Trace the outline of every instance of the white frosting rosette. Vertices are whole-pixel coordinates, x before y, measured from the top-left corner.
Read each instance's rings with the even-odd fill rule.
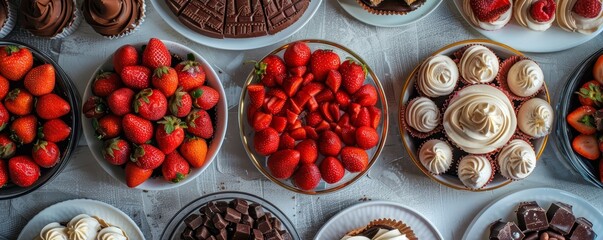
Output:
[[[518,126],[522,133],[534,138],[540,138],[545,136],[549,134],[552,128],[554,117],[554,113],[552,108],[549,103],[545,100],[540,98],[533,98],[523,103],[520,107],[517,113],[517,117],[519,120]]]
[[[494,174],[495,169],[490,161],[486,156],[480,155],[467,155],[460,160],[458,165],[457,174],[462,183],[467,187],[471,189],[480,189],[487,185],[491,180]]]
[[[67,229],[70,240],[94,240],[98,232],[101,228],[101,225],[97,219],[85,214],[80,214],[72,219],[67,225]]]
[[[598,16],[593,18],[586,18],[577,14],[573,10],[575,3],[576,5],[577,0],[558,0],[557,5],[556,19],[559,26],[566,31],[573,32],[577,32],[585,34],[590,34],[596,32],[603,23],[603,10],[599,12]],[[603,0],[596,0],[601,1]]]
[[[69,236],[68,236],[66,227],[63,226],[56,222],[55,222],[48,224],[44,227],[42,229],[39,235],[39,240],[69,240]]]
[[[528,28],[535,31],[545,31],[550,28],[555,20],[555,15],[549,21],[543,22],[538,21],[533,18],[530,12],[533,4],[539,0],[515,0],[513,8],[513,15],[517,23],[524,27]]]
[[[544,73],[537,63],[532,60],[526,59],[521,59],[517,57],[513,57],[506,60],[503,64],[507,70],[506,66],[507,63],[512,64],[505,76],[502,76],[502,85],[506,85],[505,87],[513,94],[525,100],[525,98],[533,96],[540,91],[545,82],[544,77]]]
[[[420,66],[417,75],[417,80],[416,85],[418,90],[427,97],[438,97],[448,95],[453,92],[459,78],[459,71],[455,62],[450,57],[443,55],[437,55],[427,58]]]
[[[486,22],[480,21],[474,13],[471,7],[471,0],[463,0],[463,11],[468,21],[475,26],[481,28],[485,30],[492,31],[500,29],[506,25],[510,21],[512,17],[513,1],[511,0],[511,7],[506,12],[499,16],[499,18],[491,22]]]
[[[429,133],[435,130],[440,126],[441,122],[441,116],[440,111],[438,107],[431,99],[424,97],[419,97],[414,99],[413,99],[406,105],[404,113],[404,122],[411,128],[416,131],[420,133]]]
[[[432,139],[422,144],[418,155],[420,161],[427,170],[433,174],[438,175],[443,173],[449,170],[452,164],[453,155],[451,147],[447,142],[437,139]]]
[[[497,157],[497,161],[499,166],[499,171],[506,179],[517,180],[524,179],[532,173],[536,166],[536,155],[534,150],[528,142],[520,139],[514,139],[508,143],[505,147],[503,147]]]
[[[500,63],[497,56],[489,49],[480,45],[473,45],[465,49],[461,58],[458,64],[459,71],[461,76],[464,81],[470,84],[488,83],[493,81],[499,73]]]

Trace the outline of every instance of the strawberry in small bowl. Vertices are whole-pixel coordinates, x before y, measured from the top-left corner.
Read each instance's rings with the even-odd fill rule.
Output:
[[[82,122],[86,139],[93,155],[102,168],[115,178],[129,187],[147,190],[162,190],[177,187],[190,181],[199,176],[211,163],[218,153],[225,135],[227,120],[227,105],[224,91],[218,76],[203,57],[181,44],[152,38],[148,42],[122,46],[97,69],[89,82],[83,97],[84,101]]]
[[[80,126],[79,95],[74,85],[59,65],[46,55],[23,43],[7,41],[0,41],[0,200],[13,198],[27,194],[52,181],[65,167],[73,151],[77,146]]]
[[[256,63],[255,68],[248,77],[242,92],[239,108],[239,124],[241,137],[249,157],[261,173],[280,186],[292,191],[305,194],[319,194],[332,192],[345,188],[366,174],[377,159],[384,145],[388,126],[387,104],[382,87],[377,77],[363,60],[352,51],[338,44],[321,40],[301,40],[278,48]]]

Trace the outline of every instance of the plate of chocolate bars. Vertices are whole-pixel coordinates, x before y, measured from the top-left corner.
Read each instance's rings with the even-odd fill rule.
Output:
[[[486,207],[476,216],[467,229],[462,239],[498,239],[502,240],[531,239],[570,239],[593,240],[603,236],[603,217],[602,213],[582,198],[568,192],[551,188],[534,188],[516,192],[494,201]]]
[[[284,40],[298,31],[313,17],[323,0],[150,0],[161,17],[170,26],[178,32],[191,40],[203,45],[219,49],[230,50],[246,50],[259,48],[277,43]]]

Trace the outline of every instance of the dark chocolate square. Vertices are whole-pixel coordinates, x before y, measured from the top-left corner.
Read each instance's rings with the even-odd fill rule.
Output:
[[[597,236],[597,235],[592,228],[592,223],[586,219],[582,217],[576,219],[575,223],[569,235],[569,240],[594,240]]]
[[[489,239],[492,240],[519,240],[524,239],[525,235],[514,222],[502,222],[500,219],[495,222],[491,224],[490,230],[490,234]]]
[[[525,202],[520,204],[517,211],[517,222],[520,229],[526,233],[536,231],[546,230],[549,226],[545,210],[538,205],[535,201],[530,202]]]
[[[549,222],[549,227],[554,230],[564,235],[569,234],[574,224],[575,220],[575,216],[573,215],[572,206],[559,202],[557,202],[552,204],[549,208],[547,212],[547,218]]]
[[[191,214],[193,215],[190,215],[186,218],[185,218],[184,222],[187,227],[193,230],[194,230],[200,227],[203,223],[202,217],[200,215],[196,214]]]

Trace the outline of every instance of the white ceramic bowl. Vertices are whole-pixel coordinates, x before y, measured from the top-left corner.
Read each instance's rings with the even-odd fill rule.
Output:
[[[135,188],[146,190],[164,190],[174,188],[185,184],[191,181],[200,175],[213,161],[222,145],[226,131],[228,119],[228,107],[223,87],[218,76],[209,63],[200,55],[193,50],[181,44],[169,41],[162,40],[171,53],[181,56],[185,60],[188,53],[192,53],[197,61],[201,63],[203,68],[206,73],[206,84],[219,92],[221,97],[216,107],[216,121],[214,136],[212,140],[208,144],[208,150],[205,163],[201,168],[192,168],[187,178],[177,183],[170,183],[166,181],[161,177],[152,177]],[[82,124],[85,138],[94,158],[107,173],[125,185],[125,172],[122,167],[113,165],[104,160],[102,153],[103,142],[98,140],[95,135],[95,131],[92,125],[92,120],[82,115]],[[112,54],[94,71],[86,87],[83,97],[84,101],[92,96],[91,86],[97,73],[101,70],[113,70]],[[146,42],[130,44],[139,49],[147,43]]]

